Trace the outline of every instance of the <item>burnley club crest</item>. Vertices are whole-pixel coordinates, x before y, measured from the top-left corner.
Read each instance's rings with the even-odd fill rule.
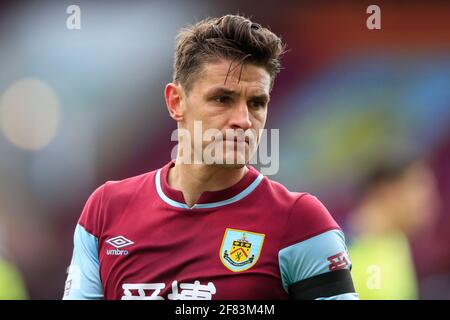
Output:
[[[247,270],[255,265],[260,255],[265,235],[248,231],[239,230],[227,228],[225,232],[220,251],[220,258],[225,267],[234,272],[238,272]]]

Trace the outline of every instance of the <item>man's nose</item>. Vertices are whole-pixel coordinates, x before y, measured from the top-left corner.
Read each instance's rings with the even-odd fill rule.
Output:
[[[249,111],[246,102],[241,102],[237,104],[233,108],[230,120],[230,127],[236,129],[240,128],[241,129],[246,130],[252,127],[252,123],[250,119]]]

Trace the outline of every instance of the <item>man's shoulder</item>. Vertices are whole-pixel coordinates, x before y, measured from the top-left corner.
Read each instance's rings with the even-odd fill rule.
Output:
[[[157,170],[152,171],[119,180],[109,180],[105,182],[102,186],[104,190],[106,196],[111,197],[122,196],[131,194],[135,192],[139,189],[143,187],[147,187],[149,182],[149,181],[153,179]]]
[[[151,194],[152,183],[156,170],[148,172],[120,180],[110,180],[104,183],[100,186],[91,194],[86,203],[83,210],[78,223],[88,231],[96,236],[100,235],[100,226],[105,220],[109,220],[123,213],[132,199],[137,200],[141,197]]]
[[[290,191],[287,187],[280,183],[267,178],[266,181],[266,188],[270,188],[272,196],[277,201],[284,204],[287,210],[286,225],[286,230],[285,245],[289,245],[310,238],[327,231],[332,230],[340,230],[340,228],[324,204],[314,195],[308,192],[296,192]]]
[[[277,201],[283,203],[289,207],[293,205],[297,200],[300,197],[308,193],[304,192],[298,192],[292,191],[282,184],[265,176],[265,177],[262,181],[262,188],[265,188],[264,192],[266,195],[270,195]]]

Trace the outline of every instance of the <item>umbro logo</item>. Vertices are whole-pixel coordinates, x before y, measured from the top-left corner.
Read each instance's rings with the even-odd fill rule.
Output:
[[[106,251],[107,255],[128,255],[128,250],[119,250],[120,248],[128,246],[134,244],[134,242],[122,236],[117,236],[106,241],[106,243],[107,243],[116,248],[117,249],[111,249]]]
[[[122,236],[118,236],[105,241],[109,244],[115,247],[116,248],[121,248],[129,245],[134,244],[134,242]]]

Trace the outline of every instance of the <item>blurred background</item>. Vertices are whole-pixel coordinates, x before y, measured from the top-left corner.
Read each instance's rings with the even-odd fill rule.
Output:
[[[174,39],[179,28],[208,16],[238,13],[249,16],[281,36],[290,48],[283,60],[284,68],[274,85],[266,128],[280,128],[280,171],[272,177],[294,191],[307,191],[317,196],[327,207],[346,233],[356,285],[364,299],[450,299],[450,3],[443,1],[377,1],[373,3],[366,1],[298,1],[228,1],[48,1],[2,1],[0,8],[0,299],[58,299],[62,297],[66,271],[71,259],[73,230],[89,194],[107,180],[118,180],[156,169],[169,161],[173,144],[169,136],[176,127],[166,111],[163,94],[165,84],[171,81]],[[368,30],[366,7],[375,3],[381,7],[381,30]],[[71,30],[66,27],[67,7],[74,4],[81,8],[81,30]]]

